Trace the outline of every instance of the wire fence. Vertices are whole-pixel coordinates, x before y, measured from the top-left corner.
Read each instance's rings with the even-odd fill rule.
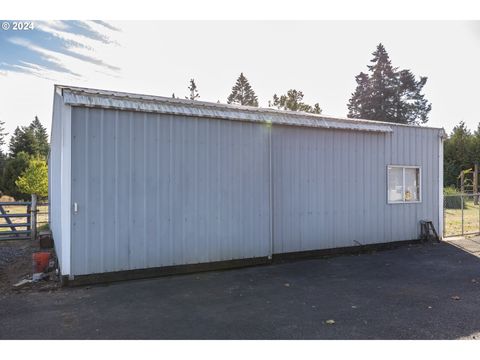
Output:
[[[472,235],[480,234],[480,193],[473,193],[471,194],[466,194],[444,195],[444,230],[443,228],[444,237]]]
[[[41,231],[41,230],[45,230],[48,229],[49,225],[49,203],[47,202],[41,202],[37,204],[37,214],[36,212],[37,218],[37,229]]]

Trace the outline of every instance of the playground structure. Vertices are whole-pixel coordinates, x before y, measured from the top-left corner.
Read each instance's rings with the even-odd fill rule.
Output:
[[[476,162],[473,167],[465,170],[461,171],[457,178],[459,187],[462,194],[478,194],[479,192],[478,180],[479,176],[479,166]],[[478,206],[479,196],[474,196],[474,204]]]

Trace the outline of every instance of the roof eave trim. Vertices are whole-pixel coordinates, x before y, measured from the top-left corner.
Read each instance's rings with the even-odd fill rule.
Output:
[[[247,109],[236,109],[208,106],[204,103],[198,106],[191,103],[175,103],[157,100],[148,100],[101,95],[63,89],[63,93],[64,103],[73,106],[81,106],[134,111],[154,113],[224,119],[230,120],[256,122],[283,125],[309,127],[346,130],[388,133],[393,131],[391,127],[381,124],[361,123],[363,122],[334,120],[326,119],[319,116],[311,116],[300,114],[291,114],[284,112],[263,112],[258,110],[254,111]]]

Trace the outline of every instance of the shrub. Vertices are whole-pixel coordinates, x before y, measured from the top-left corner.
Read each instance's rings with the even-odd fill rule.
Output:
[[[27,200],[31,197],[29,193],[24,193],[20,190],[18,188],[15,182],[18,178],[25,170],[28,166],[30,158],[30,155],[24,152],[20,152],[14,157],[10,157],[7,159],[5,161],[1,182],[1,189],[3,195],[7,195],[12,197],[16,200]]]
[[[45,160],[38,158],[31,158],[28,163],[27,167],[21,174],[18,178],[15,183],[20,191],[24,193],[31,194],[37,194],[41,198],[45,198],[48,194],[48,168]]]
[[[462,201],[461,199],[460,192],[452,186],[448,187],[444,187],[444,200],[445,208],[448,209],[461,209],[461,205]],[[464,208],[466,208],[466,204],[464,204]]]

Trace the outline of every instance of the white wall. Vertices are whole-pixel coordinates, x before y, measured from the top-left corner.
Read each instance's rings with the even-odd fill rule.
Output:
[[[55,249],[59,263],[62,275],[70,275],[70,216],[71,211],[70,198],[71,179],[70,172],[71,156],[70,152],[71,140],[70,127],[71,107],[64,104],[60,89],[55,89],[54,98],[54,108],[52,122],[49,161],[49,190],[50,212],[50,225],[54,239]]]

